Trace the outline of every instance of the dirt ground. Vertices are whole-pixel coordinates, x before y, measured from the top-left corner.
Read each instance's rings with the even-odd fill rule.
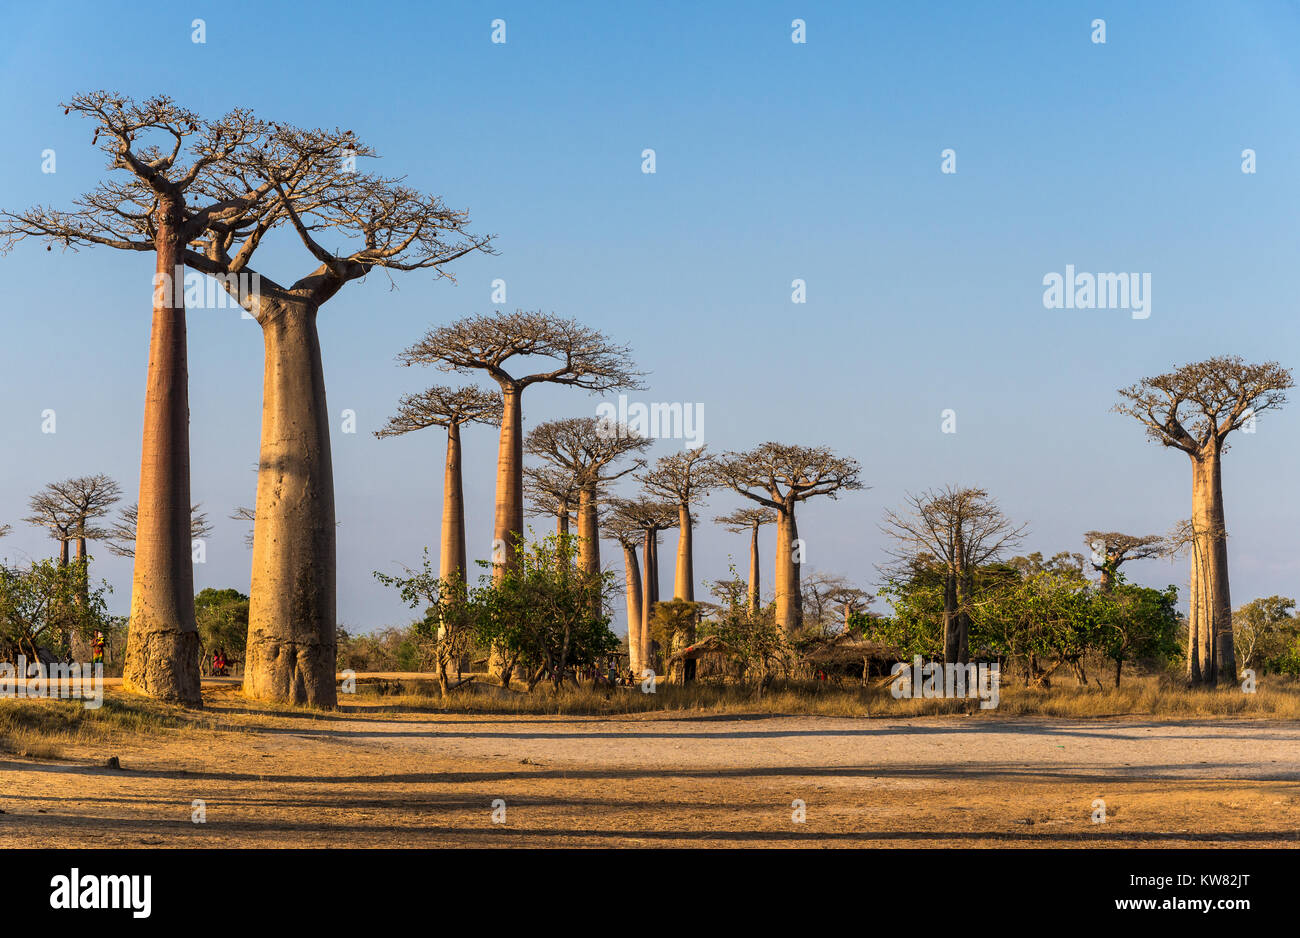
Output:
[[[240,721],[230,730],[169,730],[153,738],[77,749],[52,762],[0,757],[0,834],[6,846],[528,847],[549,846],[1300,846],[1300,726],[1293,723],[1010,720],[960,716],[906,720],[761,715],[645,714],[614,718],[392,712],[360,706],[332,715],[258,712],[225,687],[210,695],[208,710]],[[1094,799],[1105,800],[1105,823],[1093,823]],[[195,799],[204,802],[205,821],[195,824]],[[117,755],[121,769],[105,767]]]

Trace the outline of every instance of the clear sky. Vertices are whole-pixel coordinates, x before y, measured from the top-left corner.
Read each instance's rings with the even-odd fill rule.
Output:
[[[1300,366],[1296,310],[1300,144],[1300,10],[1290,2],[812,3],[321,3],[61,3],[7,7],[0,112],[0,206],[67,205],[106,173],[87,124],[58,106],[76,92],[105,88],[140,97],[163,93],[208,116],[242,105],[268,119],[352,129],[381,153],[380,168],[471,212],[475,230],[497,233],[499,254],[457,261],[455,284],[423,274],[374,275],[331,300],[321,315],[339,520],[339,618],[350,629],[406,623],[411,614],[370,572],[395,571],[437,548],[444,440],[438,430],[382,441],[372,438],[401,394],[458,377],[396,366],[393,356],[431,326],[492,308],[491,281],[507,281],[507,308],[539,308],[576,318],[631,346],[650,386],[633,400],[702,403],[710,449],[741,449],[765,440],[828,445],[861,461],[868,490],[808,504],[799,520],[811,569],[844,574],[869,588],[884,557],[878,519],[909,491],[948,483],[983,486],[1032,531],[1025,550],[1080,551],[1088,528],[1159,534],[1191,512],[1188,457],[1146,442],[1137,422],[1110,412],[1117,388],[1185,362],[1224,353]],[[39,530],[19,523],[30,495],[49,480],[106,471],[135,498],[149,326],[151,258],[102,248],[50,253],[33,241],[1,259],[4,322],[0,340],[0,521],[15,523],[0,555],[19,560],[54,550]],[[254,501],[263,350],[257,325],[228,310],[190,313],[193,492],[217,524],[196,586],[248,588],[250,554],[229,511]],[[1300,400],[1234,441],[1223,471],[1235,601],[1296,592]],[[1066,269],[1151,273],[1150,318],[1114,309],[1044,309],[1043,276]],[[466,431],[466,496],[471,555],[489,554],[496,449],[493,429]],[[747,540],[704,523],[696,536],[697,577],[714,579],[747,562]],[[525,423],[594,412],[598,399],[568,389],[535,387],[525,397]],[[288,232],[265,250],[264,273],[290,281],[314,265]],[[113,610],[128,609],[131,565],[98,549],[95,569],[114,584]],[[1134,564],[1131,578],[1154,586],[1187,582],[1185,561]],[[717,493],[701,513],[706,522],[740,501]],[[668,589],[676,535],[660,549]],[[806,44],[790,42],[794,18],[806,20]],[[341,433],[343,409],[357,412],[357,433]],[[57,411],[57,433],[41,433],[43,410]],[[957,433],[941,433],[942,410],[956,411]],[[790,302],[794,279],[806,280],[807,303]],[[191,42],[193,18],[206,20],[206,43]],[[44,149],[56,150],[57,172],[41,173]],[[506,43],[490,42],[495,18],[506,20]],[[656,150],[656,173],[642,173],[643,149]],[[1245,148],[1256,151],[1257,173],[1241,172]],[[946,148],[956,151],[956,174],[940,172]],[[1106,20],[1106,43],[1092,42],[1095,18]]]

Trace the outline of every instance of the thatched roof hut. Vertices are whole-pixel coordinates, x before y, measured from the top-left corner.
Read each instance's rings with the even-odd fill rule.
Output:
[[[902,653],[899,649],[844,631],[830,637],[815,639],[804,648],[800,656],[801,663],[822,668],[842,669],[868,667],[873,663],[884,665],[902,660]]]
[[[693,660],[712,655],[723,656],[737,656],[739,652],[716,636],[710,635],[674,653],[667,658],[667,663],[671,663]]]

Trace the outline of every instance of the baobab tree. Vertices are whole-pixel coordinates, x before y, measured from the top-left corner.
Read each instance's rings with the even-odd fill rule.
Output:
[[[1084,538],[1093,555],[1092,567],[1100,573],[1099,589],[1109,591],[1113,586],[1117,574],[1121,566],[1128,561],[1165,557],[1171,549],[1165,537],[1158,535],[1135,536],[1116,532],[1089,531],[1085,533]]]
[[[214,277],[261,326],[264,344],[263,402],[244,692],[255,698],[330,707],[336,704],[336,528],[328,409],[317,321],[320,308],[345,286],[375,271],[429,271],[437,277],[451,277],[443,266],[473,251],[491,252],[490,236],[469,235],[467,213],[449,208],[437,197],[415,191],[396,179],[356,171],[355,158],[375,155],[349,131],[308,130],[275,124],[264,147],[235,153],[228,162],[229,174],[211,183],[218,194],[229,195],[248,177],[272,181],[273,193],[255,219],[241,225],[216,219],[206,227],[203,242],[184,255],[191,268]],[[295,280],[276,281],[251,265],[267,234],[275,227],[291,228],[311,258],[311,268]],[[257,290],[237,289],[250,280]]]
[[[969,660],[970,611],[974,601],[974,576],[978,567],[993,561],[1023,539],[1027,526],[1013,524],[984,489],[947,486],[942,489],[907,495],[904,512],[887,511],[881,529],[899,545],[889,552],[904,569],[914,570],[929,556],[935,558],[944,569],[943,647],[945,661],[965,663]]]
[[[633,369],[628,348],[613,343],[601,333],[572,321],[545,313],[518,311],[510,315],[472,316],[432,330],[398,357],[403,364],[435,365],[443,370],[461,373],[483,370],[500,386],[503,402],[499,447],[493,541],[493,556],[498,580],[506,567],[513,567],[523,533],[523,451],[522,394],[531,385],[544,382],[577,387],[592,392],[638,388],[641,375]],[[513,358],[552,359],[555,367],[525,375],[512,374],[505,367]]]
[[[795,511],[800,502],[821,494],[836,499],[840,491],[861,489],[859,462],[850,458],[838,456],[825,447],[805,447],[766,442],[748,451],[722,454],[712,463],[711,476],[715,484],[727,487],[777,514],[777,539],[774,583],[776,621],[788,639],[798,631],[802,623],[802,603],[800,591],[800,565],[803,560],[803,543],[799,540]]]
[[[107,530],[104,537],[106,547],[111,553],[121,557],[134,557],[137,537],[138,517],[139,512],[138,505],[134,504],[120,510],[118,518]],[[211,534],[212,528],[207,517],[200,504],[191,505],[190,523],[190,542],[207,537]],[[192,553],[187,545],[187,554]]]
[[[46,492],[62,500],[73,523],[72,535],[76,542],[75,559],[80,562],[88,561],[87,542],[92,539],[99,540],[105,538],[108,532],[96,525],[121,498],[121,487],[110,477],[104,474],[78,477],[47,485]]]
[[[724,516],[717,517],[713,520],[733,533],[750,533],[749,575],[747,587],[748,609],[751,614],[757,614],[761,604],[761,586],[759,536],[759,527],[776,522],[778,515],[772,509],[761,507],[740,508]]]
[[[257,214],[275,182],[250,185],[220,167],[235,154],[265,143],[266,126],[244,110],[234,110],[217,120],[206,120],[160,95],[138,103],[123,95],[100,91],[75,95],[64,109],[90,119],[95,126],[93,141],[109,158],[108,169],[125,173],[75,200],[71,212],[41,206],[21,212],[0,212],[0,249],[9,250],[20,239],[35,238],[73,248],[94,245],[155,254],[153,310],[142,441],[138,551],[135,555],[130,618],[123,687],[150,696],[200,707],[199,647],[189,544],[190,479],[188,425],[189,419],[185,308],[182,281],[189,246],[214,223],[236,228]]]
[[[615,432],[607,432],[604,424],[595,417],[556,419],[540,424],[528,433],[524,446],[526,452],[573,476],[578,486],[578,566],[595,575],[600,572],[599,536],[599,495],[611,482],[645,466],[645,461],[636,456],[631,465],[617,472],[611,467],[618,459],[644,451],[652,441],[620,425]]]
[[[1274,362],[1250,365],[1237,356],[1221,356],[1185,365],[1119,390],[1122,400],[1113,410],[1141,421],[1149,439],[1187,454],[1192,464],[1191,572],[1187,675],[1192,684],[1236,681],[1237,672],[1233,644],[1227,544],[1222,488],[1221,461],[1230,433],[1241,428],[1253,432],[1258,414],[1282,406],[1293,383],[1291,371]]]
[[[471,386],[459,388],[434,386],[418,394],[403,396],[395,414],[381,430],[375,432],[376,438],[385,438],[435,426],[446,428],[447,436],[443,499],[439,577],[444,583],[459,582],[463,587],[468,576],[463,488],[461,426],[471,423],[495,425],[501,420],[502,402],[499,394]]]
[[[621,529],[625,526],[641,530],[643,549],[642,549],[644,586],[641,597],[640,638],[641,642],[640,659],[643,667],[648,667],[651,660],[651,622],[655,606],[659,601],[659,578],[657,547],[660,532],[672,528],[678,521],[677,505],[667,501],[643,497],[634,499],[611,498],[606,501],[610,518]]]
[[[70,514],[66,502],[59,496],[49,491],[49,486],[28,499],[29,515],[23,519],[25,523],[45,529],[58,545],[58,566],[67,566],[70,558],[70,544],[74,536],[73,531],[75,520]]]
[[[624,557],[625,591],[627,619],[627,635],[629,655],[629,666],[634,676],[640,677],[645,663],[645,648],[642,636],[643,604],[643,590],[637,552],[645,533],[632,517],[614,508],[607,508],[602,518],[601,528],[620,545]]]
[[[572,471],[552,466],[531,466],[524,469],[524,491],[534,514],[553,516],[556,520],[557,535],[564,536],[570,535],[572,518],[579,499],[579,487],[576,475]]]
[[[709,470],[711,459],[702,446],[683,450],[661,457],[651,469],[640,474],[639,479],[647,492],[652,496],[674,502],[678,508],[678,546],[675,576],[674,597],[694,603],[693,544],[693,511],[703,499],[711,485]]]

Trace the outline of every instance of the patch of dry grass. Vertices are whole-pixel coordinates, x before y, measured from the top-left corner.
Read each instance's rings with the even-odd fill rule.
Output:
[[[1030,689],[1003,682],[997,709],[981,710],[979,699],[894,699],[887,684],[868,687],[807,682],[779,682],[759,696],[749,687],[701,682],[687,687],[660,684],[654,694],[641,693],[640,688],[576,688],[568,684],[557,693],[548,686],[538,686],[530,695],[477,685],[479,692],[456,691],[446,703],[439,698],[436,685],[420,681],[387,681],[379,685],[358,684],[356,695],[340,696],[341,711],[374,713],[412,711],[554,715],[605,715],[681,711],[720,713],[760,713],[863,717],[905,717],[960,714],[990,718],[1029,716],[1081,719],[1127,716],[1175,719],[1203,718],[1300,719],[1300,682],[1278,678],[1265,679],[1254,694],[1246,694],[1236,687],[1214,690],[1189,688],[1165,676],[1130,677],[1118,688],[1057,686],[1050,690]]]

